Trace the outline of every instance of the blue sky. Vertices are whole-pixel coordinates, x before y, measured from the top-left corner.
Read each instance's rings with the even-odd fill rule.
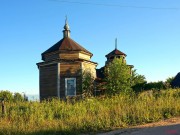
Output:
[[[104,56],[115,48],[115,38],[118,38],[118,49],[127,54],[127,63],[133,65],[139,74],[145,75],[148,82],[153,81],[164,80],[169,77],[175,76],[180,70],[179,52],[180,50],[180,0],[25,0],[1,0],[0,5],[0,63],[0,90],[9,90],[13,92],[25,92],[28,94],[39,94],[39,72],[36,63],[41,62],[41,53],[57,42],[62,38],[62,32],[65,20],[65,16],[67,15],[71,31],[71,38],[93,53],[92,61],[99,63],[98,68],[103,67],[106,60]]]

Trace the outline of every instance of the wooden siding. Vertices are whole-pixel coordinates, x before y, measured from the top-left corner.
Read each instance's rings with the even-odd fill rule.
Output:
[[[82,80],[81,76],[67,76],[69,77],[62,76],[64,77],[60,77],[60,98],[63,99],[66,97],[65,92],[65,78],[76,78],[76,95],[80,95],[82,92]]]
[[[69,60],[78,59],[90,60],[91,57],[89,57],[91,56],[84,53],[80,52],[75,51],[77,52],[71,52],[67,53],[66,51],[66,53],[62,52],[60,53],[58,52],[44,55],[44,60],[47,61],[51,61],[57,59],[65,59]]]
[[[48,54],[44,56],[44,60],[47,61],[51,61],[59,58],[59,57],[58,53],[54,53],[50,54],[48,56]]]
[[[76,76],[80,73],[78,72],[81,68],[81,63],[79,62],[80,63],[76,62],[78,63],[74,62],[70,62],[68,63],[61,63],[60,66],[60,75],[63,76]]]
[[[40,66],[40,70],[39,68],[40,72],[40,100],[51,97],[57,97],[57,64],[51,64],[53,65]]]
[[[95,78],[96,76],[96,71],[95,69],[97,65],[98,64],[87,61],[61,61],[58,67],[58,63],[51,64],[48,62],[46,62],[38,64],[40,72],[40,100],[49,98],[54,97],[58,97],[58,87],[59,85],[59,90],[60,98],[62,99],[66,98],[65,91],[65,79],[68,78],[76,78],[76,95],[78,95],[82,94],[82,74],[83,70],[88,70],[92,73]],[[59,75],[58,77],[58,73],[59,71]]]
[[[89,62],[84,62],[83,61],[82,66],[83,71],[87,71],[91,72],[93,77],[96,78],[96,67],[97,65],[93,63]]]
[[[82,59],[86,60],[90,60],[91,57],[88,55],[83,53],[79,53],[79,58]]]
[[[68,60],[74,59],[78,59],[79,57],[79,53],[77,52],[73,53],[60,53],[59,55],[60,59],[70,59]]]
[[[81,63],[79,62],[75,63],[77,62],[74,62],[70,63],[61,63],[60,66],[60,98],[65,98],[66,94],[65,96],[65,78],[76,78],[76,95],[78,95],[82,93],[82,86],[81,71]]]

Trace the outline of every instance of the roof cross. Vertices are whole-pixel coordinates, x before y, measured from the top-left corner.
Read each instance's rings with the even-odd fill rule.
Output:
[[[65,18],[65,24],[69,23],[67,21],[67,15],[65,16],[66,20]]]

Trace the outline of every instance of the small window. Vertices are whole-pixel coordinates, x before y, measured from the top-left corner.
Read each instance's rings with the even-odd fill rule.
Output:
[[[110,58],[111,60],[114,59],[114,56],[111,56]]]
[[[65,81],[65,92],[66,96],[75,96],[76,94],[76,78],[66,78]]]

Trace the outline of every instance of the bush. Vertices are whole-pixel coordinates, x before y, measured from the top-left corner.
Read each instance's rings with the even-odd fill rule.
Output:
[[[7,102],[11,102],[16,101],[14,102],[19,101],[24,101],[24,100],[23,96],[19,93],[15,92],[17,93],[14,93],[14,94],[7,90],[1,90],[0,93],[0,99],[3,99]]]
[[[24,101],[24,97],[19,93],[15,93],[14,96],[14,101]]]
[[[1,90],[3,91],[0,91],[0,98],[6,100],[4,101],[9,101],[9,102],[13,101],[13,94],[9,91],[5,90]]]
[[[92,75],[91,71],[89,70],[85,70],[84,72],[83,70],[82,77],[82,91],[83,97],[89,97],[93,96],[94,86],[94,80],[95,80],[93,76]]]
[[[165,89],[165,87],[164,82],[160,81],[156,82],[151,82],[144,85],[144,90],[152,90],[150,89],[160,90]]]

